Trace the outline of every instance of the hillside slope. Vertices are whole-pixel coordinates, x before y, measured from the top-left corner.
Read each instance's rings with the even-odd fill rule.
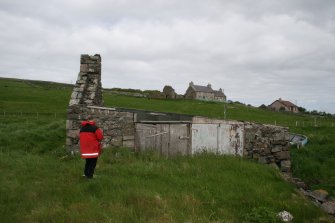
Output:
[[[331,222],[321,211],[299,194],[294,187],[281,179],[276,170],[251,161],[227,156],[214,156],[206,153],[193,157],[181,157],[167,160],[154,153],[137,154],[123,148],[111,148],[106,150],[99,162],[97,169],[98,178],[90,182],[81,178],[83,163],[78,157],[69,157],[64,149],[65,135],[65,116],[46,115],[57,112],[65,114],[72,87],[46,87],[47,83],[38,83],[39,87],[19,80],[0,79],[0,112],[8,111],[0,114],[0,167],[2,171],[0,178],[0,222],[187,222],[277,222],[275,214],[285,209],[293,214],[296,222]],[[295,172],[310,182],[313,187],[334,188],[334,132],[334,128],[327,126],[329,120],[321,120],[318,127],[307,126],[307,121],[314,118],[280,113],[273,113],[237,104],[228,104],[228,118],[271,123],[285,123],[306,120],[306,126],[298,126],[293,130],[307,134],[312,139],[305,150],[293,151],[293,163]],[[222,108],[223,104],[193,101],[180,101],[152,100],[111,95],[105,94],[104,98],[106,105],[142,109],[192,114],[218,118],[223,117]],[[23,114],[19,111],[27,111],[32,113]],[[40,116],[31,115],[40,111]]]

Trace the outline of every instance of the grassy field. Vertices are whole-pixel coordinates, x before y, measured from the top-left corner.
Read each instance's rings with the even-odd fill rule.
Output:
[[[56,112],[62,113],[66,109],[72,88],[40,82],[29,83],[18,80],[0,79],[0,112],[6,110],[6,114],[0,115],[0,167],[2,171],[0,178],[0,222],[278,222],[275,216],[279,211],[286,210],[292,213],[296,222],[332,222],[327,216],[297,192],[293,186],[283,181],[276,170],[249,160],[228,156],[215,156],[207,153],[192,157],[177,157],[173,159],[165,159],[154,153],[136,154],[125,148],[107,148],[98,163],[96,172],[98,176],[90,182],[82,178],[83,161],[77,156],[69,156],[64,149],[65,135],[65,118],[60,115],[46,115]],[[269,112],[236,104],[228,104],[228,119],[249,120],[273,124],[274,122],[292,125],[294,131],[304,133],[310,137],[310,143],[306,149],[292,151],[294,173],[307,180],[316,188],[321,187],[334,190],[334,128],[327,124],[330,120],[319,119],[318,127],[308,126],[308,122],[315,121],[313,117],[300,116]],[[222,104],[191,101],[176,101],[154,100],[114,96],[105,94],[104,98],[107,105],[114,106],[201,115],[216,118],[223,118]],[[306,126],[295,126],[297,120]],[[19,111],[27,111],[33,114],[20,114]],[[41,112],[38,117],[34,112]]]
[[[72,92],[73,87],[69,85],[59,84],[55,83],[34,81],[28,81],[12,79],[8,79],[0,78],[0,111],[2,114],[18,113],[16,114],[27,113],[59,113],[64,115],[66,113],[66,109],[69,102],[70,95]]]
[[[301,114],[294,114],[282,112],[274,112],[260,109],[235,103],[229,104],[189,100],[164,100],[152,99],[129,97],[117,95],[108,95],[108,92],[105,96],[105,105],[110,106],[141,109],[189,114],[222,119],[224,118],[224,106],[226,106],[226,119],[237,120],[252,121],[262,123],[279,125],[289,127],[291,132],[303,134],[308,137],[309,142],[305,148],[299,150],[292,148],[291,152],[293,163],[293,175],[300,177],[314,189],[322,188],[327,190],[333,195],[335,195],[335,125],[335,120],[331,118]]]
[[[290,127],[303,127],[314,126],[315,122],[319,126],[326,126],[331,127],[333,122],[335,125],[335,119],[333,119],[301,114],[294,114],[282,112],[274,112],[253,107],[237,103],[228,103],[212,102],[189,100],[171,100],[153,99],[130,97],[119,95],[114,95],[107,92],[104,95],[105,105],[110,106],[148,110],[189,114],[221,119],[224,119],[224,107],[226,107],[226,119],[237,120],[251,121],[270,124],[275,124]]]

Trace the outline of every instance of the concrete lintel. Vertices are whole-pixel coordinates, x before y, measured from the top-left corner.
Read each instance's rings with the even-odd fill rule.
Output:
[[[116,111],[116,109],[114,108],[105,107],[93,106],[87,106],[87,108],[100,109],[105,110],[109,110]]]
[[[155,121],[145,120],[141,120],[143,121],[138,121],[138,123],[142,123],[155,124],[188,124],[193,122],[191,121]]]

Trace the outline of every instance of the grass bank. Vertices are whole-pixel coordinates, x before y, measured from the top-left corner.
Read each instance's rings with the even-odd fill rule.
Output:
[[[317,222],[326,217],[323,213],[304,198],[289,184],[283,181],[276,170],[251,161],[229,156],[217,156],[209,154],[203,154],[192,157],[177,157],[173,159],[165,159],[152,152],[138,154],[123,148],[110,148],[105,151],[98,163],[96,172],[98,177],[91,181],[82,178],[83,161],[77,156],[68,156],[63,149],[63,144],[65,139],[64,126],[64,120],[45,119],[35,120],[14,117],[12,120],[8,118],[1,118],[0,151],[0,165],[2,172],[0,176],[0,222],[259,222],[261,218],[266,222],[277,222],[275,214],[285,209],[293,214],[296,222]]]
[[[276,222],[274,214],[284,209],[291,212],[295,217],[294,222],[318,222],[327,217],[297,193],[292,186],[282,181],[275,170],[251,161],[227,156],[214,156],[206,153],[193,157],[182,157],[166,160],[153,153],[137,154],[121,148],[109,148],[99,162],[97,170],[98,178],[88,182],[81,178],[83,162],[79,157],[70,157],[64,152],[65,132],[65,116],[53,113],[65,113],[72,89],[66,85],[5,79],[0,79],[0,167],[2,171],[0,178],[0,222]],[[294,132],[305,134],[309,137],[309,143],[304,150],[292,150],[293,171],[294,175],[302,178],[315,189],[321,188],[328,189],[334,196],[335,174],[334,158],[335,142],[335,128],[331,127],[334,120],[311,116],[272,112],[237,104],[226,104],[228,119],[244,120],[288,126]],[[223,118],[224,104],[220,103],[185,100],[157,100],[111,95],[107,93],[103,96],[107,106],[111,106],[198,115],[214,118]]]

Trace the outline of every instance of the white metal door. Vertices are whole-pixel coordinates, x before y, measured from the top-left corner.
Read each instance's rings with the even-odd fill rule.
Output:
[[[218,153],[221,154],[227,154],[238,155],[242,156],[243,154],[243,137],[244,129],[243,125],[231,124],[220,124],[218,127],[218,137],[219,135],[218,142]]]
[[[192,124],[192,154],[197,153],[203,152],[204,151],[213,152],[217,152],[218,145],[217,124]]]

